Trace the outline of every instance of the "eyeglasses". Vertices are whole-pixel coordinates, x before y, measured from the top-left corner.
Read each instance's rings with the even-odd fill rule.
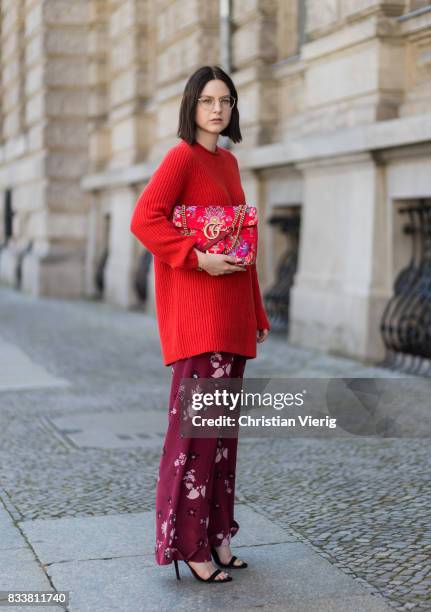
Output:
[[[199,97],[198,101],[203,108],[208,111],[212,110],[215,106],[215,98],[207,96]],[[225,110],[233,108],[236,100],[233,96],[225,96],[219,99],[219,101],[222,109]]]

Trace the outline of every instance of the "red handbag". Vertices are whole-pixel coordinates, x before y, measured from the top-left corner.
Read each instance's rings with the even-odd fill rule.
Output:
[[[250,265],[256,263],[257,247],[257,226],[258,222],[257,207],[245,205],[217,206],[181,205],[174,206],[172,221],[175,227],[179,228],[182,235],[196,236],[196,248],[204,252],[228,254],[242,259],[241,265]]]

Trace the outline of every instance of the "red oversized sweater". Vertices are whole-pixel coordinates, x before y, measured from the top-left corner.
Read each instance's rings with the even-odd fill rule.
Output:
[[[167,367],[177,360],[205,352],[216,351],[234,352],[249,358],[256,358],[256,330],[270,327],[262,302],[255,264],[247,267],[247,271],[215,276],[197,270],[198,260],[194,250],[195,238],[191,236],[182,236],[171,222],[173,208],[176,204],[213,205],[237,205],[246,203],[236,157],[226,149],[218,146],[214,153],[196,142],[192,145],[181,139],[167,153],[137,200],[131,221],[130,230],[154,256],[155,293],[157,318],[164,363]]]

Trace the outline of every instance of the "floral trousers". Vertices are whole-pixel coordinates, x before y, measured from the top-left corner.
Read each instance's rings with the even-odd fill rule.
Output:
[[[180,381],[184,378],[219,378],[223,377],[242,378],[247,357],[227,352],[208,352],[177,361],[172,366],[172,380],[169,402],[168,426],[162,450],[156,492],[156,543],[154,551],[157,564],[162,565],[170,564],[174,560],[211,561],[210,547],[229,544],[231,539],[239,529],[239,525],[234,519],[235,476],[238,438],[202,438],[182,437],[180,432],[181,392],[184,388]]]

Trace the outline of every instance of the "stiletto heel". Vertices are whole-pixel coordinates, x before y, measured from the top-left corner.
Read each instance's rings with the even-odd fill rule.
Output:
[[[203,582],[212,583],[223,583],[232,581],[232,576],[226,576],[225,578],[217,580],[214,578],[218,575],[223,571],[217,568],[207,579],[202,578],[189,564],[185,559],[184,561],[191,571],[194,577],[198,580]],[[175,562],[177,568],[177,563],[175,560]]]
[[[176,574],[177,579],[180,580],[180,576],[179,572],[178,561],[176,560],[174,560],[174,562]]]
[[[244,562],[243,561],[241,565],[235,565],[234,563],[237,558],[234,554],[230,560],[227,564],[221,562],[218,554],[214,547],[212,547],[211,550],[212,556],[213,556],[216,563],[222,567],[239,569],[248,567],[248,563]]]

